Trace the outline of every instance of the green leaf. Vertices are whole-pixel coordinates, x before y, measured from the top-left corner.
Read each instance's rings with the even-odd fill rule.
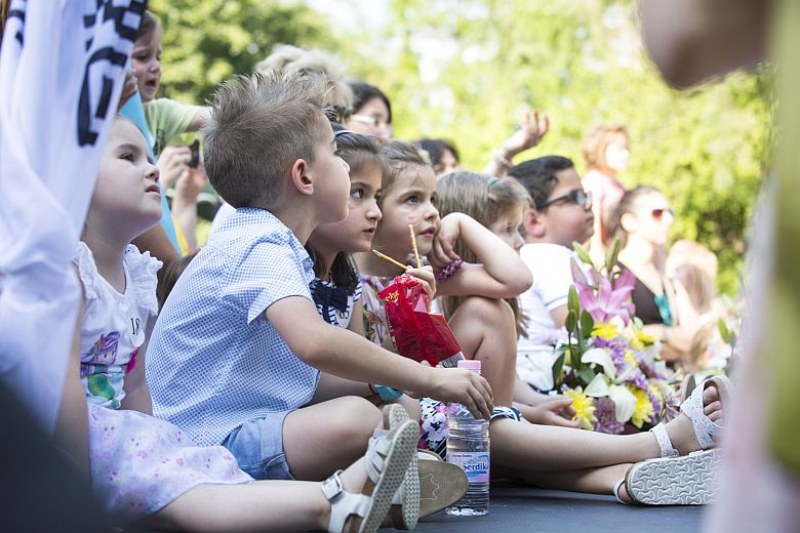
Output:
[[[580,316],[580,324],[582,335],[585,339],[586,338],[590,337],[594,324],[594,321],[591,315],[586,311],[582,309]]]
[[[587,385],[592,382],[596,374],[592,369],[588,367],[583,368],[577,372],[579,377],[583,381],[585,385]]]
[[[619,238],[614,238],[614,239],[607,253],[605,266],[606,272],[611,273],[613,269],[617,263],[617,259],[620,249],[620,243]]]
[[[565,320],[565,327],[569,333],[576,333],[577,327],[577,313],[571,310],[570,310]]]
[[[566,354],[563,350],[560,355],[556,359],[552,366],[553,380],[554,386],[556,389],[560,385],[563,375],[562,377],[563,368],[566,356]]]
[[[577,314],[580,312],[580,303],[578,293],[576,288],[573,284],[569,289],[568,296],[568,310]]]
[[[572,245],[576,253],[580,259],[589,265],[594,265],[590,255],[586,249],[578,242],[574,241]]]
[[[731,344],[732,339],[732,335],[723,318],[718,319],[718,328],[721,336],[723,340],[726,344]]]

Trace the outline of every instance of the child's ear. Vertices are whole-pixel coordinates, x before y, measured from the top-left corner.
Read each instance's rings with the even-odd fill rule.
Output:
[[[638,226],[638,222],[636,218],[633,214],[629,213],[624,213],[620,219],[620,225],[626,233],[631,233],[636,230]]]
[[[309,196],[313,194],[314,190],[313,181],[309,173],[309,166],[304,159],[297,159],[292,165],[290,172],[290,180],[293,186],[300,194]]]
[[[530,238],[539,240],[544,238],[546,233],[546,216],[533,208],[528,208],[523,215],[523,224],[527,237]]]

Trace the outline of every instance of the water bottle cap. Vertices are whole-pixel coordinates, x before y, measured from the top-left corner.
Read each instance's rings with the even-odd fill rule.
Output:
[[[458,361],[458,368],[463,368],[474,372],[481,373],[481,360],[469,360],[466,359]]]

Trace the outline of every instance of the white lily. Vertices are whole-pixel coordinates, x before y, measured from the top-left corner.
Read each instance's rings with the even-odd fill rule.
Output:
[[[636,402],[636,398],[625,386],[617,385],[610,385],[608,395],[615,403],[615,415],[617,420],[622,423],[628,422],[632,416],[634,412]]]
[[[603,374],[597,374],[585,390],[585,394],[588,396],[598,398],[608,396],[609,392],[608,381],[609,378]]]
[[[581,362],[585,364],[594,363],[600,364],[602,366],[605,373],[611,380],[615,379],[616,375],[616,369],[608,350],[604,348],[592,348],[584,353],[581,358]]]

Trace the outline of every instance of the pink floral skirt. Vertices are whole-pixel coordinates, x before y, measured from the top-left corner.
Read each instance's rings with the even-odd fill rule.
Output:
[[[238,484],[251,482],[252,478],[238,468],[235,458],[223,447],[197,447],[182,430],[167,422],[135,411],[109,409],[89,404],[89,436],[93,490],[109,512],[118,519],[133,521],[157,512],[190,489],[205,483],[222,484]]]

